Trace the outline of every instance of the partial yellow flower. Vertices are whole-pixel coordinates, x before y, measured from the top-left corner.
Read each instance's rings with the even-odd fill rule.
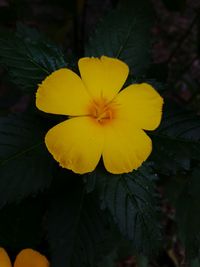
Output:
[[[3,248],[0,248],[0,266],[3,267],[12,267],[10,259],[6,252]]]
[[[50,265],[48,261],[45,256],[44,256],[38,252],[28,248],[27,249],[23,249],[17,256],[14,263],[13,267],[50,267]],[[6,251],[2,248],[0,248],[0,267],[12,267],[12,265],[9,257]]]
[[[139,84],[133,84],[121,90],[127,78],[129,71],[128,66],[123,62],[115,58],[111,58],[103,56],[100,58],[81,58],[78,63],[81,78],[69,69],[65,68],[55,71],[50,75],[40,84],[36,94],[36,106],[41,110],[48,113],[64,115],[68,115],[69,119],[55,126],[46,134],[45,141],[47,148],[54,158],[63,167],[71,170],[76,173],[82,174],[93,171],[102,157],[106,170],[114,174],[127,173],[139,167],[148,157],[152,150],[152,143],[150,139],[143,130],[155,130],[159,125],[161,120],[163,100],[153,87],[147,83]]]

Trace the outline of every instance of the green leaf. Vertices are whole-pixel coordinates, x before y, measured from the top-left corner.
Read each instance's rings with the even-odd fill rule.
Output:
[[[1,75],[1,88],[6,88],[6,90],[2,90],[1,96],[0,99],[0,111],[1,117],[3,113],[9,113],[12,107],[18,103],[19,103],[20,99],[22,96],[22,95],[19,89],[9,83],[6,78],[8,77],[6,76],[2,77]]]
[[[149,53],[150,47],[150,29],[152,22],[152,15],[151,4],[147,0],[133,1],[129,0],[121,1],[121,5],[116,9],[107,14],[107,15],[97,28],[94,34],[90,39],[88,43],[85,48],[85,56],[94,56],[99,57],[103,55],[121,59],[126,62],[129,66],[132,74],[136,76],[144,75],[144,73],[150,61],[150,57]]]
[[[18,22],[16,26],[16,36],[24,40],[28,40],[33,43],[41,42],[45,42],[45,41],[49,42],[49,40],[40,32],[35,28],[29,27],[26,25],[22,23]]]
[[[164,190],[165,197],[168,199],[169,199],[170,203],[174,206],[176,206],[177,200],[179,198],[180,194],[185,186],[187,182],[188,177],[187,174],[178,173],[177,175],[167,176],[163,177],[162,182]]]
[[[199,256],[200,242],[200,233],[199,229],[200,223],[200,193],[199,195],[200,189],[200,179],[199,181],[200,173],[200,168],[195,168],[191,176],[188,176],[188,180],[179,197],[177,201],[176,208],[176,218],[178,227],[178,231],[182,242],[186,249],[186,254],[189,259],[193,259]]]
[[[105,257],[104,258],[98,265],[98,267],[116,267],[116,262],[118,254],[117,256],[117,250],[115,249],[114,251]]]
[[[157,219],[154,186],[153,180],[155,180],[156,176],[148,165],[144,165],[136,171],[127,174],[119,175],[113,175],[102,170],[97,170],[96,177],[97,175],[96,183],[97,183],[96,187],[99,192],[100,198],[102,205],[102,209],[107,209],[112,215],[114,221],[118,226],[123,236],[132,241],[133,246],[138,253],[150,254],[158,250],[160,235],[159,223]]]
[[[190,264],[192,264],[189,266],[194,267],[200,267],[200,262],[198,258],[196,258],[192,260]]]
[[[107,237],[111,234],[106,228],[107,224],[102,212],[99,208],[94,197],[91,194],[85,195],[85,190],[81,178],[65,170],[61,177],[57,177],[58,181],[57,185],[53,185],[54,191],[51,196],[52,203],[48,214],[47,223],[47,229],[52,258],[51,261],[52,267],[57,266],[75,267],[77,266],[88,267],[93,266],[103,249],[105,252],[105,247],[107,247],[109,243]]]
[[[186,171],[190,169],[191,161],[192,159],[199,160],[200,158],[200,116],[193,113],[178,106],[172,104],[166,103],[163,113],[163,118],[161,124],[159,128],[156,132],[150,133],[153,140],[153,158],[155,162],[157,169],[164,174],[175,173],[179,170],[183,170]]]
[[[30,93],[36,90],[38,85],[44,78],[57,69],[67,66],[61,49],[56,46],[47,40],[37,32],[31,29],[30,30],[26,27],[19,26],[17,34],[0,34],[0,65],[7,69],[12,81],[22,89]]]
[[[19,200],[31,194],[34,194],[46,188],[51,183],[52,177],[52,171],[54,163],[50,155],[47,151],[44,142],[44,137],[46,130],[44,130],[43,122],[39,118],[26,115],[12,115],[4,118],[0,118],[0,206],[4,205],[8,202]]]
[[[149,266],[149,262],[148,258],[142,255],[138,255],[136,258],[137,264],[138,267],[148,267]]]

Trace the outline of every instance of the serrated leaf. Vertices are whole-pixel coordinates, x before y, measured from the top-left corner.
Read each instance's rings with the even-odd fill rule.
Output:
[[[94,191],[98,185],[98,178],[100,174],[99,173],[99,168],[96,169],[96,170],[90,173],[88,173],[83,176],[83,180],[85,184],[87,194],[88,193],[90,193]],[[150,167],[151,169],[153,164],[152,162],[145,162],[147,163],[140,168],[140,171],[142,175],[143,173],[145,177],[146,173],[148,173],[148,178],[152,181],[154,181],[158,179],[158,178],[157,174],[148,172]]]
[[[158,248],[160,236],[159,225],[156,212],[155,194],[153,181],[155,178],[151,168],[147,166],[143,166],[136,171],[127,174],[119,175],[113,175],[104,171],[98,170],[96,182],[99,184],[95,185],[99,192],[103,210],[104,209],[108,209],[112,215],[113,219],[118,226],[123,236],[132,241],[132,243],[137,252],[146,254],[150,254],[154,251],[155,252]]]
[[[151,134],[153,141],[153,158],[156,164],[156,167],[162,172],[166,174],[175,173],[179,170],[184,170],[186,171],[190,169],[191,159],[200,160],[200,117],[193,112],[183,109],[182,107],[167,103],[166,102],[163,114],[163,118],[159,129]]]
[[[44,135],[45,135],[43,123],[37,118],[27,115],[12,115],[4,118],[0,118],[0,206],[4,205],[8,202],[17,201],[29,195],[33,195],[49,186],[52,179],[52,170],[54,163],[44,144]]]
[[[144,72],[148,66],[150,59],[149,53],[150,47],[150,29],[152,22],[152,15],[151,4],[146,0],[137,1],[125,0],[121,4],[116,10],[112,11],[105,17],[97,28],[94,34],[90,39],[88,43],[85,48],[85,56],[94,56],[99,57],[103,55],[118,58],[126,62],[129,66],[132,74],[136,76],[144,75]]]
[[[105,224],[104,218],[101,211],[92,195],[85,195],[85,190],[81,179],[75,175],[73,175],[64,170],[62,179],[59,179],[59,183],[56,188],[52,196],[52,201],[47,220],[47,226],[48,238],[51,250],[52,259],[51,260],[52,267],[60,266],[73,267],[79,266],[86,267],[94,266],[95,258],[99,257],[99,246],[105,250],[103,243],[107,240]],[[96,255],[97,251],[98,255]]]
[[[63,54],[60,48],[45,39],[38,34],[34,31],[30,29],[30,33],[28,36],[29,30],[25,27],[21,26],[16,34],[0,35],[0,65],[7,69],[11,77],[11,80],[22,89],[30,93],[36,90],[38,85],[44,78],[57,69],[68,66],[66,62],[65,62]]]
[[[199,181],[200,173],[200,168],[196,168],[193,172],[191,176],[188,177],[188,180],[179,197],[177,201],[176,208],[176,218],[178,226],[178,231],[182,242],[186,249],[186,254],[189,259],[193,259],[199,257],[200,243],[200,233],[199,229],[200,221],[200,193],[199,195],[200,189],[200,179]]]

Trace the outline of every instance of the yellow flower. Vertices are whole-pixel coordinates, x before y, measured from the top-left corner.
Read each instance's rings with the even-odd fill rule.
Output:
[[[14,263],[13,267],[50,267],[50,265],[48,261],[45,256],[42,255],[38,252],[31,249],[23,249],[17,256]],[[0,267],[12,267],[12,265],[9,257],[6,251],[2,248],[0,248]]]
[[[159,94],[147,83],[130,85],[123,90],[121,90],[127,78],[129,71],[128,66],[123,62],[117,59],[103,56],[100,58],[81,58],[78,63],[81,78],[70,69],[64,68],[56,71],[46,78],[39,87],[36,96],[36,106],[41,110],[48,113],[64,115],[68,115],[69,119],[61,123],[50,129],[45,138],[45,142],[49,151],[53,156],[55,160],[59,162],[61,166],[81,174],[93,171],[102,157],[106,170],[115,174],[126,173],[138,168],[147,158],[150,154],[152,150],[152,145],[151,140],[143,130],[154,130],[160,124],[162,111],[163,100]]]

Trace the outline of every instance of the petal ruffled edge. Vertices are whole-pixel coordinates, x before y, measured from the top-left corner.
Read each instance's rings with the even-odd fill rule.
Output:
[[[163,103],[164,103],[163,99],[155,89],[151,85],[146,83],[140,84],[133,84],[127,87],[118,94],[115,100],[118,107],[118,117],[123,120],[127,120],[131,122],[138,127],[145,130],[155,130],[159,125],[161,121]]]
[[[143,130],[135,128],[131,123],[124,121],[116,120],[116,122],[107,127],[105,135],[105,142],[102,155],[104,164],[106,169],[111,173],[115,174],[119,174],[128,173],[140,167],[143,162],[147,159],[150,154],[152,150],[152,144],[151,140],[148,136]]]
[[[46,135],[45,140],[46,145],[49,151],[53,156],[55,160],[59,162],[62,167],[69,169],[76,173],[81,174],[92,172],[96,167],[101,157],[102,150],[104,138],[103,136],[102,127],[99,127],[97,123],[94,123],[92,118],[87,117],[76,117],[65,121],[57,125],[50,129]]]

